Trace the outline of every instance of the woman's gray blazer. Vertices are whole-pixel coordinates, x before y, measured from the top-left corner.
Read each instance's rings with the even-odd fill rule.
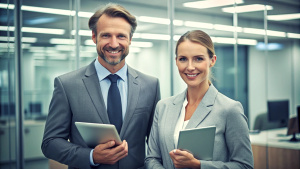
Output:
[[[211,84],[208,90],[185,128],[196,128],[215,125],[216,127],[216,131],[213,156],[213,161],[208,161],[200,160],[201,164],[201,169],[205,169],[207,168],[214,169],[226,168],[230,169],[241,168],[253,168],[253,156],[249,136],[249,131],[247,123],[247,119],[243,112],[243,108],[240,103],[229,98],[218,92],[218,90]],[[145,162],[146,167],[150,169],[157,169],[164,168],[168,169],[175,168],[169,154],[169,152],[175,148],[173,136],[175,127],[186,95],[186,91],[178,95],[159,101],[156,107],[153,123],[151,130],[148,146],[147,156]]]

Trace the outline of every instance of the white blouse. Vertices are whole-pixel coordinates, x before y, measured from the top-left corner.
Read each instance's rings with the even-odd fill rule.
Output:
[[[184,129],[185,129],[185,128],[187,125],[189,121],[189,120],[184,121],[185,115],[185,107],[186,107],[188,103],[187,99],[186,97],[183,103],[179,118],[176,125],[174,132],[174,142],[176,149],[177,147],[179,135],[179,132]]]

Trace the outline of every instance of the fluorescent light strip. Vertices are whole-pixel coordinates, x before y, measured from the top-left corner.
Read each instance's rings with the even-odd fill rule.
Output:
[[[139,18],[138,16],[138,20],[142,22],[152,23],[161,24],[169,25],[170,23],[170,19],[163,18],[153,17],[144,16],[140,16]],[[183,21],[179,20],[175,20],[174,19],[173,24],[177,26],[181,26],[183,25]]]
[[[153,43],[151,42],[144,42],[132,41],[130,46],[137,47],[139,47],[148,48],[153,46]]]
[[[269,15],[267,16],[267,20],[271,20],[278,21],[287,20],[300,19],[300,13],[296,13],[294,14],[290,14],[274,15]]]
[[[37,33],[52,34],[61,35],[65,33],[65,30],[61,29],[57,29],[43,28],[38,28],[26,27],[22,27],[21,31],[23,32],[32,33]],[[0,30],[4,31],[8,31],[9,28],[9,32],[10,31],[14,31],[15,28],[14,27],[10,27],[8,28],[7,26],[0,26]]]
[[[140,36],[140,38],[145,39],[161,40],[170,40],[170,35],[160,34],[154,34],[146,33],[142,33]]]
[[[58,45],[55,45],[55,50],[64,51],[74,51],[75,47],[74,45],[67,45],[62,44]]]
[[[76,43],[75,39],[65,39],[55,38],[51,38],[49,42],[51,43],[49,44],[61,44],[72,45]]]
[[[130,46],[135,47],[140,47],[145,48],[152,47],[153,45],[153,43],[151,42],[146,42],[136,41],[132,41]],[[85,40],[85,45],[94,46],[95,46],[95,43],[91,40]]]
[[[228,13],[242,13],[249,12],[260,11],[264,11],[265,9],[265,5],[257,4],[254,4],[250,5],[246,5],[242,6],[230,7],[222,8],[222,11]],[[266,5],[266,9],[269,10],[273,10],[273,7],[268,5]]]
[[[92,41],[94,40],[85,40],[85,45],[93,46],[97,45]]]
[[[292,33],[287,33],[287,37],[290,38],[300,39],[300,34]]]
[[[237,27],[226,25],[215,24],[214,27],[214,29],[219,30],[233,32],[236,30],[238,32],[242,32],[242,27]]]
[[[90,30],[79,30],[79,35],[82,36],[87,36],[91,37],[92,35],[92,31]],[[75,30],[72,30],[71,33],[71,35],[75,35]]]
[[[75,16],[75,13],[77,13],[73,10],[68,10],[60,9],[50,8],[38,7],[22,5],[21,8],[22,10],[27,11],[34,12],[38,12],[52,14],[60,15],[71,16]],[[79,12],[78,15],[80,17],[90,18],[93,14],[94,13],[88,12]],[[0,8],[7,9],[7,4],[0,3]],[[14,5],[13,4],[9,4],[8,7],[8,9],[14,9]]]
[[[264,29],[248,28],[243,28],[243,32],[246,33],[261,35],[265,35],[265,31]],[[286,33],[284,32],[279,31],[267,30],[267,35],[270,36],[282,37],[286,37]]]
[[[78,15],[80,17],[89,18],[95,13],[89,12],[79,12]]]
[[[211,37],[212,41],[215,43],[230,44],[235,44],[236,42],[237,41],[233,38],[216,37],[215,37]],[[237,42],[238,44],[247,45],[255,45],[257,44],[257,40],[251,39],[238,39]]]
[[[243,32],[246,33],[254,34],[261,35],[265,35],[265,30],[263,29],[249,28],[243,28]]]
[[[282,37],[286,37],[286,33],[284,32],[279,31],[267,30],[267,35],[270,36]]]
[[[238,44],[249,45],[256,45],[258,43],[257,40],[251,39],[238,39]]]
[[[183,5],[184,7],[195,8],[201,9],[217,7],[231,5],[244,3],[243,0],[204,0],[202,1],[189,2],[183,3]]]
[[[22,37],[22,42],[29,43],[35,43],[37,40],[37,38],[31,37]],[[0,41],[7,41],[14,42],[15,37],[14,39],[14,37],[9,37],[9,38],[5,36],[0,36]]]
[[[4,26],[0,26],[0,31],[14,31],[15,28],[11,26],[10,27]]]
[[[184,24],[184,26],[192,27],[199,28],[209,29],[213,29],[214,25],[213,27],[213,24],[209,23],[196,22],[190,21],[185,21]]]
[[[0,43],[0,47],[3,48],[1,47],[8,49],[8,47],[11,48],[14,48],[14,43],[9,43],[9,46],[8,45],[8,43]],[[22,47],[22,49],[26,49],[30,48],[31,45],[29,44],[24,44],[23,42]],[[15,51],[11,51],[9,52],[13,52]]]
[[[22,27],[22,32],[33,33],[39,33],[50,34],[63,35],[65,32],[66,31],[62,29],[58,29],[42,28],[38,28],[26,27]]]
[[[43,13],[56,14],[60,15],[73,16],[75,15],[75,11],[67,10],[60,9],[50,8],[39,7],[29,6],[24,6],[24,5],[20,8],[25,11],[39,12]]]

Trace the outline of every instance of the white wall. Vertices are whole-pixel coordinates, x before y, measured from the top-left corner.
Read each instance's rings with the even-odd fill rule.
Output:
[[[165,98],[170,96],[171,95],[170,84],[171,86],[170,79],[170,55],[167,49],[168,49],[168,41],[157,41],[157,43],[153,43],[153,47],[149,48],[142,48],[141,52],[137,53],[130,53],[126,58],[126,60],[127,64],[133,68],[138,70],[144,73],[158,78],[160,83],[161,94],[161,98]]]

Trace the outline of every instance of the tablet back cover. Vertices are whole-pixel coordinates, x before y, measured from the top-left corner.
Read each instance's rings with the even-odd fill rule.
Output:
[[[216,127],[214,126],[210,126],[208,127],[188,129],[187,129],[180,131],[179,136],[177,149],[182,149],[191,152],[194,156],[196,158],[200,160],[212,160],[213,156],[213,154],[215,135]]]

